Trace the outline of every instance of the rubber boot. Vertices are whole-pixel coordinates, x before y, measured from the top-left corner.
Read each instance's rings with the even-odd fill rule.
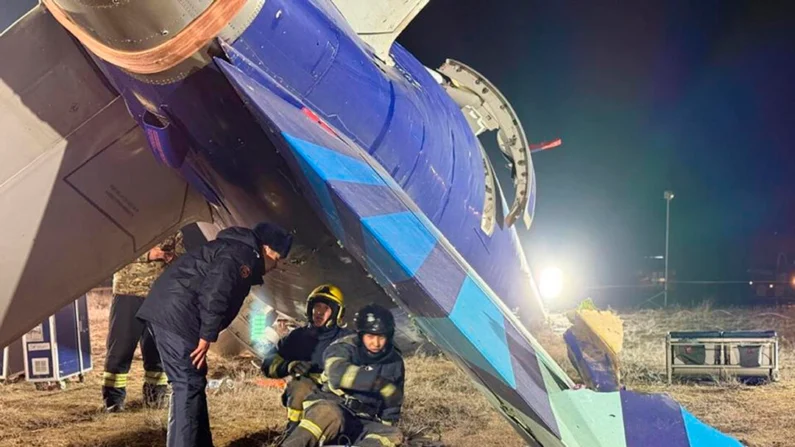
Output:
[[[285,438],[291,434],[293,430],[295,430],[297,426],[298,428],[299,422],[297,421],[288,421],[288,422],[283,432],[283,437]]]
[[[281,447],[313,447],[317,445],[318,441],[312,433],[302,427],[297,427],[284,439],[278,445]]]
[[[125,407],[124,405],[126,396],[126,388],[120,388],[103,386],[102,390],[102,394],[105,408],[105,412],[112,413],[116,413],[124,411]]]
[[[143,383],[143,402],[145,408],[161,409],[166,407],[168,405],[167,392],[167,385],[156,385],[149,383]]]

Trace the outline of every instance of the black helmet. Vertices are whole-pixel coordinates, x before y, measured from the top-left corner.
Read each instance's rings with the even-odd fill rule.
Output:
[[[370,304],[359,310],[355,317],[355,323],[356,329],[359,335],[367,334],[384,335],[390,340],[393,338],[395,327],[394,318],[391,312],[387,309],[376,304]]]

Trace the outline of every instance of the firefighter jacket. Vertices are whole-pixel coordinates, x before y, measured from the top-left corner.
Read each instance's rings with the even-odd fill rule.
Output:
[[[294,361],[309,361],[312,365],[307,375],[317,383],[321,385],[321,375],[323,371],[323,353],[334,341],[342,337],[352,334],[351,330],[335,326],[331,328],[316,328],[310,324],[306,326],[296,328],[278,342],[276,349],[265,355],[261,368],[263,373],[270,378],[283,378],[289,374],[289,365]]]
[[[146,297],[148,294],[154,281],[160,276],[165,269],[167,265],[164,260],[150,260],[148,251],[135,260],[118,271],[113,275],[112,292],[115,295],[126,295],[142,297]],[[164,252],[172,252],[177,258],[185,253],[182,232],[178,232],[164,240],[158,245]]]
[[[326,379],[322,390],[333,394],[346,406],[357,415],[372,418],[387,423],[394,423],[399,420],[401,411],[405,372],[404,362],[400,352],[391,342],[379,353],[374,355],[368,352],[359,336],[355,334],[342,338],[331,344],[324,354],[325,375]]]

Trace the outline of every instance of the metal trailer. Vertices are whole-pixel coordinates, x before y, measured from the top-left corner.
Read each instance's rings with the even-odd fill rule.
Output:
[[[666,337],[666,367],[668,384],[672,383],[673,376],[708,377],[726,378],[731,376],[744,377],[768,378],[772,381],[779,380],[779,346],[777,333],[773,331],[698,331],[680,332],[669,332]]]

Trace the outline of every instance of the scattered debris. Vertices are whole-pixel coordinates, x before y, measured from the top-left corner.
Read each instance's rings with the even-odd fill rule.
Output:
[[[281,379],[257,378],[254,383],[258,386],[266,388],[279,389],[284,389],[286,386],[286,380]]]
[[[237,385],[236,381],[227,377],[220,379],[212,379],[208,381],[207,388],[209,390],[213,390],[212,394],[216,395],[220,393],[227,392],[235,389]]]

